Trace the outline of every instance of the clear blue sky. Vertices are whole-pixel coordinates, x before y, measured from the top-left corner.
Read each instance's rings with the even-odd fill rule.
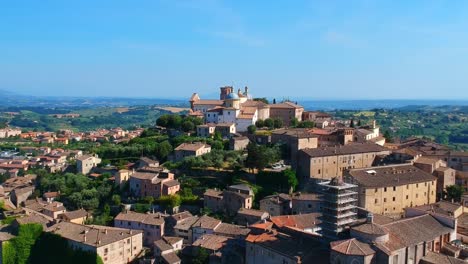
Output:
[[[468,99],[468,1],[347,1],[301,1],[254,1],[240,0],[228,1],[126,0],[27,1],[18,0],[0,2],[0,89],[27,94],[86,96],[187,97],[194,91],[200,92],[202,98],[218,93],[218,87],[225,85],[240,87],[248,85],[255,96],[279,97],[283,96],[316,99],[353,99],[396,98],[435,99],[439,98]]]

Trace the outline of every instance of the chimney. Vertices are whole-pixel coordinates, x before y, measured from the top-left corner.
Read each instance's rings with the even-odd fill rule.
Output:
[[[104,229],[104,234],[107,234],[108,233],[107,229]]]
[[[87,241],[86,234],[84,236],[84,242],[86,242]]]

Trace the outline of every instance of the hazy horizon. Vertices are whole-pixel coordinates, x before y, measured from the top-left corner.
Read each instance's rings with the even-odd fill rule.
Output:
[[[27,95],[84,97],[161,98],[186,99],[195,91],[203,98],[212,98],[218,94],[220,86],[231,85],[236,89],[248,86],[255,97],[323,100],[468,100],[466,64],[468,57],[468,1],[426,1],[422,2],[394,1],[359,1],[343,2],[299,0],[292,3],[288,1],[258,1],[254,2],[209,0],[189,1],[163,0],[130,2],[116,0],[63,2],[62,1],[28,1],[3,3],[0,12],[0,58],[0,89]]]

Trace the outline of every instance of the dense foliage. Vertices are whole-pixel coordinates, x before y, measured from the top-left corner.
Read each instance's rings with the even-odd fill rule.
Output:
[[[272,163],[277,162],[280,158],[280,149],[278,145],[271,146],[263,145],[259,145],[255,143],[249,143],[247,149],[248,155],[245,164],[245,166],[252,169],[256,168],[257,169],[262,170]]]

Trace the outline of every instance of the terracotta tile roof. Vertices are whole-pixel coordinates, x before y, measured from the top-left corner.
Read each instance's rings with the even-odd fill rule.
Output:
[[[424,156],[420,157],[413,162],[415,163],[428,164],[432,165],[439,161],[440,159],[432,157],[429,157]]]
[[[124,221],[139,222],[145,224],[151,225],[155,225],[159,226],[164,224],[164,219],[161,214],[158,213],[154,214],[146,214],[133,212],[129,212],[127,213],[119,213],[115,218],[116,221]]]
[[[239,214],[253,216],[257,217],[261,217],[268,213],[264,211],[255,209],[252,209],[240,208],[237,213],[239,216]]]
[[[16,218],[16,221],[21,225],[33,223],[42,224],[44,228],[45,227],[51,223],[52,223],[53,219],[44,215],[40,214],[30,214],[30,215],[22,217]]]
[[[129,177],[143,180],[150,180],[155,178],[159,175],[155,173],[141,172],[135,172]]]
[[[181,259],[178,257],[176,253],[172,252],[165,254],[162,255],[163,260],[164,258],[165,263],[172,264],[177,263],[181,263]]]
[[[183,143],[174,149],[177,150],[194,151],[196,151],[202,148],[209,147],[211,147],[210,146],[203,143]]]
[[[446,201],[440,201],[433,204],[424,205],[415,207],[412,208],[419,210],[429,213],[433,212],[434,213],[440,214],[453,217],[455,212],[456,211],[462,207],[460,204],[453,203]]]
[[[219,234],[229,236],[247,236],[250,231],[251,230],[245,227],[231,224],[225,223],[220,223],[214,230],[216,234]]]
[[[61,222],[49,228],[48,227],[48,232],[54,233],[63,237],[66,239],[70,240],[93,247],[99,247],[129,238],[137,234],[141,234],[143,231],[111,227],[103,226],[90,226],[77,224],[69,222]]]
[[[328,256],[329,258],[329,252],[320,248],[319,243],[317,240],[304,237],[299,237],[273,231],[271,232],[263,233],[259,235],[254,235],[250,234],[246,239],[247,242],[253,243],[269,250],[274,251],[293,259],[300,259],[301,263],[329,263]]]
[[[188,230],[198,221],[199,217],[197,216],[191,216],[189,217],[184,219],[177,223],[174,227],[174,229],[183,230]]]
[[[428,251],[426,255],[427,256],[422,257],[422,258],[419,263],[422,264],[461,264],[466,263],[466,261],[439,253]]]
[[[298,192],[291,195],[293,196],[291,198],[294,200],[314,201],[318,201],[322,200],[321,195],[313,193],[302,193]]]
[[[254,229],[269,230],[273,227],[273,223],[271,222],[261,222],[263,223],[258,223],[250,225],[249,224],[249,228]]]
[[[313,157],[336,156],[337,155],[346,155],[364,153],[380,152],[389,150],[377,144],[371,143],[352,143],[344,146],[341,145],[329,147],[322,147],[311,149],[303,149],[302,152],[306,153],[308,156]]]
[[[168,243],[164,240],[162,239],[160,239],[154,242],[154,246],[158,248],[161,252],[164,251],[173,249],[172,245]]]
[[[58,192],[48,192],[44,193],[43,197],[46,198],[54,198],[60,196],[60,193]]]
[[[352,230],[367,234],[378,235],[384,235],[389,233],[380,225],[373,223],[366,223],[361,225],[352,227]]]
[[[210,217],[206,215],[204,215],[198,219],[193,225],[193,227],[198,227],[206,229],[212,229],[214,230],[220,223],[221,225],[221,220],[215,219],[217,218]]]
[[[432,215],[423,215],[415,217],[399,220],[382,226],[389,234],[389,241],[381,243],[376,243],[376,246],[384,252],[389,253],[399,249],[415,245],[424,241],[430,241],[439,236],[450,233],[453,230],[439,223]]]
[[[86,210],[82,209],[78,209],[78,210],[66,212],[62,215],[65,215],[68,219],[73,220],[73,219],[77,219],[85,217],[87,217],[89,213]]]
[[[170,218],[176,220],[174,221],[179,221],[185,219],[186,219],[193,216],[189,211],[182,211],[184,212],[177,213],[170,216],[168,217]]]
[[[224,101],[222,100],[200,100],[202,99],[199,100],[194,102],[194,105],[223,105],[224,103]]]
[[[322,216],[321,215],[320,213],[308,213],[310,214],[292,215],[284,215],[271,217],[270,220],[273,224],[279,228],[286,227],[288,227],[303,230],[305,229],[314,227],[321,223],[322,222],[318,219]]]
[[[171,245],[173,245],[183,240],[183,238],[179,237],[167,236],[163,236],[163,239],[168,243]]]
[[[354,238],[346,240],[336,241],[330,243],[331,249],[332,250],[345,255],[362,256],[366,256],[375,254],[375,251],[371,248],[369,244],[361,242]]]
[[[216,235],[210,234],[207,234],[203,235],[192,244],[193,246],[200,247],[216,251],[222,248],[227,242],[230,238],[225,236]]]
[[[180,185],[179,181],[177,180],[171,180],[163,182],[163,185],[170,187],[172,187]]]
[[[54,202],[51,203],[46,205],[43,209],[46,210],[50,211],[55,212],[66,210],[66,209],[63,205],[62,203]]]
[[[298,109],[303,108],[302,106],[295,104],[291,102],[286,102],[282,103],[274,104],[269,104],[270,108],[275,109],[275,108],[284,109]]]
[[[220,198],[220,200],[223,196],[223,192],[219,190],[212,189],[208,189],[204,192],[204,196],[205,196]]]
[[[357,169],[351,169],[348,173],[357,184],[361,186],[368,187],[379,187],[398,186],[416,183],[420,183],[432,181],[437,180],[434,176],[412,165],[403,164],[405,165],[395,165],[376,167]]]

